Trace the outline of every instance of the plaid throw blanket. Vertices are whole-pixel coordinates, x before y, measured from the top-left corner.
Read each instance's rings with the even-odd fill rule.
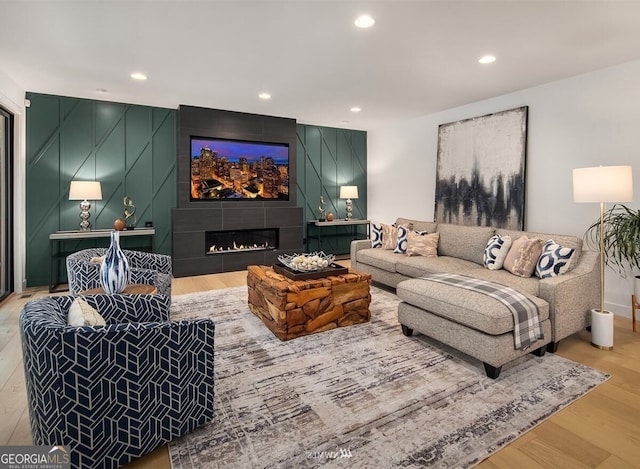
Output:
[[[455,274],[434,274],[421,278],[425,280],[456,286],[484,294],[501,301],[512,313],[514,321],[514,349],[526,351],[535,342],[544,337],[540,323],[538,306],[521,293],[510,287],[496,283]]]

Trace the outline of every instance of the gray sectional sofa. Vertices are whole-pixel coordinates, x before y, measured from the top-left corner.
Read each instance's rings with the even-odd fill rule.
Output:
[[[370,273],[374,282],[394,288],[402,301],[398,311],[404,334],[410,336],[414,329],[483,361],[488,375],[496,378],[503,364],[527,352],[513,348],[513,320],[509,313],[501,310],[495,303],[477,293],[443,285],[435,286],[419,279],[433,273],[455,273],[512,287],[535,303],[538,308],[545,338],[531,347],[541,355],[546,351],[555,352],[560,340],[589,326],[590,310],[599,305],[599,252],[582,249],[582,239],[575,236],[514,231],[490,227],[471,227],[398,218],[395,225],[410,225],[413,230],[439,233],[437,257],[410,256],[379,248],[371,248],[371,240],[356,240],[351,243],[351,265],[355,270]],[[542,279],[535,276],[525,278],[514,275],[506,270],[490,270],[484,267],[484,249],[493,234],[508,235],[514,240],[523,235],[540,238],[545,241],[552,239],[562,246],[575,249],[568,272],[558,276]]]

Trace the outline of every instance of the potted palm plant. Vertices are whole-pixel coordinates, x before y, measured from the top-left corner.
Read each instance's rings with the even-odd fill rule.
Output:
[[[605,263],[610,267],[616,270],[622,277],[626,277],[628,268],[635,273],[635,280],[634,287],[636,298],[640,298],[640,249],[640,210],[630,208],[622,204],[617,204],[604,213],[603,224],[603,239],[605,258]],[[597,246],[600,241],[600,220],[596,220],[587,230],[585,236],[588,243]]]

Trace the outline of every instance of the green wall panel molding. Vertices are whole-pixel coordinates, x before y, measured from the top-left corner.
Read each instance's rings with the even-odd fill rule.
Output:
[[[102,201],[91,201],[91,224],[96,229],[111,228],[115,219],[123,216],[123,198],[130,197],[136,205],[137,226],[143,226],[145,221],[153,222],[156,232],[156,252],[171,254],[172,237],[171,212],[177,204],[177,179],[176,110],[33,93],[27,93],[31,104],[27,111],[26,223],[27,253],[26,277],[28,286],[49,285],[50,249],[48,234],[60,230],[77,230],[79,225],[79,201],[68,201],[69,185],[72,179],[101,181],[103,196]],[[344,185],[358,185],[359,198],[353,201],[354,217],[366,219],[367,207],[366,162],[366,132],[297,124],[297,205],[303,208],[305,220],[317,219],[320,194],[324,197],[327,211],[341,218],[345,217],[345,201],[339,199],[339,186]],[[349,237],[327,239],[321,247],[328,252],[349,252]],[[63,249],[71,251],[96,245],[91,241],[67,243]],[[136,249],[136,239],[123,239],[123,246]],[[348,229],[335,228],[336,234],[349,234]],[[310,249],[319,249],[316,243]]]
[[[367,160],[366,131],[361,131],[297,124],[298,157],[297,174],[297,203],[304,211],[306,237],[306,221],[318,219],[320,195],[324,197],[326,213],[332,212],[336,218],[344,218],[346,213],[346,201],[339,198],[340,185],[358,185],[358,199],[353,201],[353,218],[367,218]],[[343,227],[336,227],[333,232],[324,229],[323,234],[344,234],[344,237],[324,237],[322,247],[315,241],[308,246],[310,250],[322,249],[332,253],[345,253],[349,251],[351,228]]]
[[[123,198],[130,197],[136,206],[137,226],[143,226],[145,221],[152,221],[156,230],[156,252],[171,254],[171,211],[176,205],[176,110],[57,96],[27,93],[31,104],[27,111],[26,174],[27,262],[26,277],[28,286],[48,285],[49,281],[50,249],[48,235],[57,230],[78,230],[79,201],[68,201],[69,184],[72,179],[101,181],[103,197],[102,201],[91,201],[91,227],[98,229],[112,228],[114,219],[123,216]],[[91,242],[81,242],[64,248],[74,250],[92,246]]]

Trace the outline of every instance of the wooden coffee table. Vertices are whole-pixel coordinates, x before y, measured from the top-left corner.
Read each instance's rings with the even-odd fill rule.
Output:
[[[351,270],[347,273],[309,280],[293,280],[275,272],[271,267],[254,265],[248,267],[247,283],[248,287],[248,302],[250,310],[263,321],[278,338],[284,341],[302,336],[369,321],[370,317],[369,307],[371,299],[370,293],[371,275]]]
[[[125,288],[120,294],[130,295],[137,294],[157,294],[157,289],[154,285],[144,284],[128,284]],[[78,293],[80,294],[87,295],[102,294],[106,293],[102,287],[97,287],[96,288],[85,290]]]

